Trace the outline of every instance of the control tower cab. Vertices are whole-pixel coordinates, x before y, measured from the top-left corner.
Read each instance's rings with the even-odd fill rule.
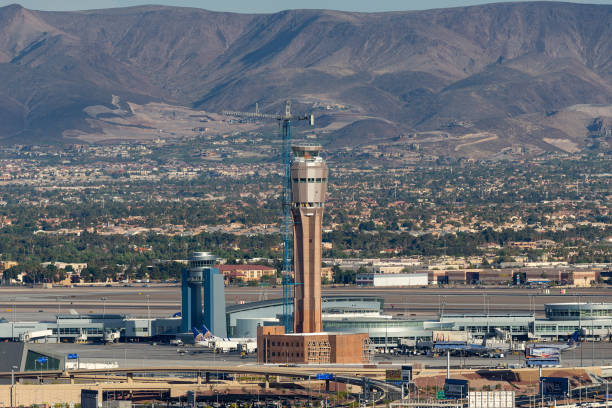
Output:
[[[294,333],[317,333],[322,331],[321,302],[321,267],[322,245],[322,221],[329,170],[325,162],[320,155],[322,148],[320,144],[299,144],[292,146],[293,158],[291,171],[293,231],[295,284],[294,295]]]
[[[327,190],[327,183],[329,171],[327,166],[320,155],[322,148],[320,144],[299,144],[292,146],[293,154],[293,161],[291,167],[292,205],[295,208],[310,208],[323,207]]]
[[[194,252],[190,258],[188,262],[188,270],[187,279],[189,283],[194,284],[202,284],[204,277],[204,273],[206,269],[213,268],[216,260],[216,256],[211,253],[207,252]]]

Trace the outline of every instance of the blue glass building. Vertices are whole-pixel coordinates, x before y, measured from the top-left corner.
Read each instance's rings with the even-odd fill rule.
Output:
[[[194,252],[189,260],[188,268],[183,270],[181,283],[182,299],[182,310],[181,331],[185,333],[191,331],[192,327],[201,328],[203,324],[216,336],[227,337],[224,287],[224,280],[218,269],[214,267],[217,256],[207,252]]]

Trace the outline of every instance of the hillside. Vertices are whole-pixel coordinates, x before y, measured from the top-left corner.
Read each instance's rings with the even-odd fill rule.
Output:
[[[5,143],[70,143],[72,135],[98,131],[84,109],[98,104],[113,109],[112,94],[130,103],[161,102],[215,112],[225,109],[252,110],[257,102],[261,111],[278,112],[284,100],[291,97],[297,110],[310,110],[327,115],[317,131],[332,148],[390,140],[408,140],[432,151],[471,156],[487,156],[513,145],[536,151],[576,150],[585,146],[593,120],[608,121],[612,96],[612,6],[537,2],[500,4],[413,12],[368,13],[302,10],[253,15],[210,12],[205,10],[156,6],[74,12],[44,12],[28,10],[16,5],[0,8],[0,124],[0,139]],[[604,105],[598,109],[577,109],[576,106]],[[479,134],[486,135],[486,142],[478,143]],[[431,131],[443,136],[431,139]]]

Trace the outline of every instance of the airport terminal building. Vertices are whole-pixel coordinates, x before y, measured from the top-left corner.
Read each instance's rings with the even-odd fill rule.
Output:
[[[596,340],[610,340],[612,333],[612,303],[567,303],[545,304],[545,318],[538,318],[532,313],[511,313],[445,314],[435,319],[395,318],[383,314],[384,299],[378,297],[356,296],[327,296],[322,301],[323,331],[331,333],[367,333],[376,348],[396,348],[400,342],[431,341],[436,332],[449,332],[464,333],[474,339],[480,339],[494,335],[525,341],[535,340],[550,341],[564,340],[577,330],[581,330],[584,336]],[[4,319],[0,320],[0,340],[24,341],[104,341],[116,335],[120,341],[135,342],[152,340],[169,340],[181,332],[181,317],[155,318],[138,318],[120,314],[91,314],[83,315],[59,314],[54,321],[30,322],[15,322]],[[226,321],[229,337],[255,337],[258,326],[278,325],[282,318],[282,299],[271,300],[227,306]]]

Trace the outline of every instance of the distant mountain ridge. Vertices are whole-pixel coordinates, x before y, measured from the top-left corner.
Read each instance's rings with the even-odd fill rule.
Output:
[[[452,146],[455,154],[478,155],[493,153],[512,145],[527,145],[544,150],[556,150],[565,144],[583,146],[588,132],[585,125],[594,119],[587,111],[571,108],[577,105],[612,105],[612,6],[543,2],[522,2],[411,12],[359,13],[313,10],[297,10],[255,15],[211,12],[199,9],[153,6],[74,12],[45,12],[28,10],[16,5],[0,8],[0,111],[0,139],[5,142],[62,142],[62,132],[68,129],[89,130],[83,109],[93,105],[110,105],[112,94],[132,102],[161,101],[213,111],[224,109],[252,109],[257,101],[262,110],[277,110],[286,97],[305,109],[315,104],[341,107],[354,116],[350,130],[329,132],[329,143],[338,146],[380,141],[394,143],[392,135],[440,150],[450,144],[428,138],[428,132],[441,132],[446,139],[477,138],[481,132],[491,132],[498,137],[485,143],[465,145],[465,140]],[[545,138],[564,141],[550,144]]]

